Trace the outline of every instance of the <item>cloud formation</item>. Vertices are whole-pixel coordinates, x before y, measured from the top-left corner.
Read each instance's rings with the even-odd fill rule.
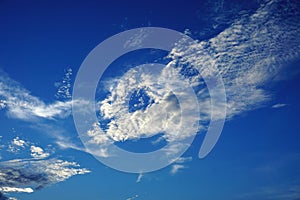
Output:
[[[114,142],[139,139],[145,137],[150,137],[159,133],[164,133],[163,138],[166,142],[182,140],[191,136],[190,130],[198,125],[199,132],[207,129],[205,125],[210,119],[212,112],[217,113],[221,112],[218,106],[212,108],[210,94],[202,77],[213,77],[217,75],[221,76],[225,85],[227,100],[226,106],[227,110],[227,120],[241,114],[263,106],[272,98],[272,91],[267,89],[267,85],[277,80],[281,70],[285,69],[288,63],[298,58],[300,49],[300,27],[299,23],[300,19],[299,5],[293,2],[285,3],[280,0],[269,0],[263,2],[255,12],[244,12],[227,28],[213,38],[203,41],[194,41],[190,43],[184,38],[176,44],[168,56],[172,61],[160,70],[138,67],[130,69],[121,77],[113,81],[109,88],[109,95],[98,103],[101,119],[110,121],[104,126],[96,123],[87,134],[90,138],[90,142],[101,145],[102,149]],[[200,116],[191,114],[195,107],[195,103],[185,89],[185,84],[192,86],[197,96],[200,108]],[[182,118],[190,118],[186,121],[193,122],[201,119],[201,124],[193,123],[184,123],[180,121],[183,109],[186,113]],[[133,104],[134,108],[130,108],[131,97],[135,95],[139,97],[138,101]],[[171,147],[168,153],[179,148]],[[179,102],[177,94],[184,100]],[[99,129],[105,129],[105,134]],[[176,133],[180,130],[180,134]]]
[[[42,158],[47,158],[50,154],[46,152],[44,152],[44,150],[40,147],[38,147],[33,145],[30,147],[31,155],[34,159],[35,158],[41,159]]]
[[[18,192],[27,193],[32,193],[33,191],[33,189],[31,188],[24,188],[8,187],[1,187],[0,190],[1,192],[6,193]]]
[[[215,37],[205,41],[197,41],[190,45],[180,44],[174,49],[170,56],[181,64],[190,66],[202,73],[191,78],[191,83],[196,85],[201,84],[201,75],[212,75],[216,73],[220,74],[223,78],[225,86],[227,98],[227,116],[230,118],[261,106],[271,98],[270,92],[265,89],[265,86],[278,77],[280,71],[287,66],[288,62],[298,58],[300,42],[299,36],[300,32],[299,19],[300,21],[299,6],[295,3],[284,3],[280,0],[273,0],[269,1],[265,1],[255,13],[251,14],[245,13],[229,27]],[[200,96],[202,103],[207,98]],[[217,72],[213,71],[215,66],[218,70]]]
[[[172,164],[170,173],[173,175],[177,173],[182,169],[184,169],[188,167],[184,164],[187,162],[188,162],[192,161],[192,157],[181,157],[175,160],[173,166]]]
[[[69,178],[75,175],[80,175],[85,174],[91,172],[84,168],[80,168],[80,165],[75,162],[71,162],[53,158],[54,159],[43,160],[21,159],[12,160],[0,162],[0,190],[2,193],[21,192],[25,192],[30,193],[36,190],[55,183],[64,181]]]
[[[25,89],[17,82],[8,77],[6,73],[0,70],[0,88],[1,108],[6,108],[7,112],[10,117],[16,118],[24,120],[33,120],[37,118],[51,119],[58,118],[64,118],[70,115],[71,111],[72,101],[57,101],[53,103],[49,104],[45,103],[37,97],[31,95],[29,91]]]
[[[62,100],[71,99],[72,95],[71,94],[71,87],[72,73],[72,69],[70,68],[66,70],[65,69],[65,74],[61,82],[56,83],[55,85],[58,89],[56,94],[55,95],[56,98],[60,100]]]
[[[279,103],[277,104],[275,104],[271,107],[274,108],[281,108],[287,106],[287,104]]]

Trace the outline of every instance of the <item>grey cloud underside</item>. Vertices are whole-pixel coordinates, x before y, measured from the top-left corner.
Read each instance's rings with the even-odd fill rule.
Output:
[[[41,160],[34,160],[12,160],[0,163],[0,188],[6,187],[11,188],[29,187],[37,190],[55,183],[63,181],[75,175],[84,174],[91,172],[85,168],[81,168],[78,164],[74,162],[70,162],[57,159]]]

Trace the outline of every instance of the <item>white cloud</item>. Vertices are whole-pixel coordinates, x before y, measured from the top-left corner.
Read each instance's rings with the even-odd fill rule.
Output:
[[[150,72],[146,67],[142,66],[128,71],[111,89],[111,95],[99,103],[101,113],[104,119],[111,119],[105,134],[101,134],[99,124],[86,134],[91,137],[90,141],[99,144],[109,144],[115,141],[123,141],[131,139],[138,139],[142,137],[150,137],[159,133],[164,133],[164,139],[168,141],[176,141],[190,136],[195,133],[191,130],[197,128],[199,116],[197,112],[197,105],[191,95],[186,89],[187,82],[182,79],[178,74],[178,70],[170,66],[160,69],[154,69],[155,65]],[[137,90],[145,92],[153,103],[148,104],[145,109],[141,109],[134,112],[129,112],[128,105],[128,99],[127,95]],[[184,116],[180,116],[183,114],[182,110],[184,110]],[[152,70],[155,70],[154,74]],[[196,121],[197,123],[192,123]]]
[[[50,154],[45,152],[44,151],[41,147],[33,146],[33,145],[30,147],[31,155],[34,159],[35,158],[39,159],[43,158],[47,158]]]
[[[30,94],[30,92],[25,89],[17,82],[8,77],[3,71],[0,71],[0,95],[3,99],[1,105],[5,105],[7,112],[10,117],[18,118],[24,120],[32,120],[36,118],[47,118],[45,119],[63,118],[69,116],[71,113],[71,107],[74,102],[70,101],[57,101],[53,103],[49,104],[45,103],[37,97]]]
[[[29,143],[23,140],[18,137],[14,138],[11,142],[11,145],[10,143],[7,149],[8,151],[9,152],[14,153],[18,153],[21,149],[25,149],[25,148],[28,144]]]
[[[181,164],[192,161],[192,157],[180,157],[173,162],[175,163]]]
[[[173,175],[177,173],[182,169],[186,168],[188,167],[184,164],[187,162],[188,162],[192,161],[192,157],[181,157],[177,159],[172,163],[174,163],[171,167],[171,171],[169,172]]]
[[[22,141],[19,137],[17,137],[13,139],[12,143],[17,146],[22,147],[23,147],[24,149],[25,145],[27,145],[27,141],[26,143],[23,139]]]
[[[127,200],[133,200],[139,197],[140,196],[136,194],[135,196],[125,199]]]
[[[141,181],[143,177],[143,174],[141,173],[140,173],[137,178],[136,183],[142,182]]]
[[[32,188],[25,188],[9,187],[0,187],[0,191],[6,193],[12,193],[16,192],[20,193],[18,192],[26,193],[30,193],[34,192]]]
[[[210,120],[211,112],[222,112],[216,107],[211,107],[210,96],[202,78],[217,75],[222,76],[226,90],[227,102],[227,119],[262,106],[271,98],[271,93],[264,88],[268,84],[276,78],[287,63],[295,59],[299,56],[300,14],[294,12],[290,15],[288,10],[293,10],[293,3],[287,5],[285,11],[278,9],[279,1],[269,1],[264,3],[253,13],[245,13],[233,22],[231,26],[213,38],[206,41],[196,41],[187,44],[185,38],[178,42],[176,47],[172,50],[169,56],[173,60],[161,70],[140,67],[131,69],[113,83],[109,89],[110,95],[98,103],[103,119],[110,120],[104,134],[100,129],[99,125],[95,125],[87,134],[91,138],[90,142],[95,144],[108,145],[116,141],[122,141],[139,139],[145,137],[150,137],[158,133],[164,133],[163,139],[167,141],[179,141],[192,135],[191,130],[200,124],[185,123],[180,121],[182,115],[181,111],[185,109],[186,113],[182,118],[188,118],[188,122],[199,120],[199,116],[204,122]],[[129,112],[128,106],[132,92],[142,90],[153,100],[143,109]],[[198,99],[201,112],[200,116],[191,114],[195,109],[195,103],[185,89],[185,84],[194,86]],[[196,69],[199,73],[188,77],[180,76],[183,66],[187,66],[186,69]],[[173,144],[167,153],[176,153],[177,148]],[[178,94],[180,94],[183,101],[178,102]],[[200,126],[199,130],[205,130],[206,126]],[[176,134],[178,130],[182,130],[180,134]],[[180,164],[174,170],[180,169]],[[171,93],[175,90],[177,94]]]
[[[18,159],[16,160],[11,160],[3,162],[0,162],[0,179],[1,187],[9,187],[32,186],[35,188],[41,188],[55,183],[64,181],[69,178],[75,175],[80,175],[85,174],[91,172],[85,168],[80,168],[80,165],[75,162],[71,162],[58,159],[39,160],[25,159]],[[29,165],[31,167],[25,167]]]
[[[0,109],[1,109],[5,108],[7,104],[5,100],[0,100]]]
[[[287,106],[287,104],[286,104],[278,103],[280,104],[275,104],[271,107],[274,108],[281,108]]]
[[[299,23],[300,17],[299,13],[294,12],[293,3],[287,4],[285,11],[277,8],[279,1],[269,1],[263,4],[253,15],[245,13],[228,28],[215,37],[208,40],[199,42],[197,41],[192,44],[178,43],[178,46],[172,50],[171,57],[183,64],[187,64],[197,69],[206,76],[216,73],[221,75],[225,84],[227,99],[227,109],[228,119],[239,114],[256,108],[262,106],[265,102],[271,98],[270,93],[263,88],[278,76],[280,71],[286,64],[286,62],[291,61],[299,56],[299,52],[300,38],[299,40],[300,28]],[[199,77],[195,76],[190,82],[196,85],[200,83],[197,78]],[[200,95],[202,103],[207,99]],[[214,67],[218,68],[218,72],[213,71]]]
[[[187,168],[183,165],[179,164],[173,164],[171,167],[171,172],[169,173],[174,174],[175,174],[181,169]]]
[[[55,86],[58,87],[58,90],[55,96],[56,98],[64,100],[65,99],[70,99],[72,97],[71,92],[71,85],[72,69],[70,68],[66,70],[65,71],[65,76],[63,78],[61,83],[56,83]]]

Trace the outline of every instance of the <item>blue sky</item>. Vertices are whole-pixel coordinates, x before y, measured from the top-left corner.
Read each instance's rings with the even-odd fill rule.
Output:
[[[296,200],[300,198],[300,170],[299,124],[300,98],[299,88],[300,4],[295,1],[273,0],[242,2],[218,0],[214,1],[181,1],[166,2],[158,1],[144,2],[134,1],[130,3],[114,1],[103,3],[92,1],[42,1],[0,1],[0,159],[0,199],[40,200],[55,199],[83,199],[100,200],[121,199],[125,200],[178,199],[282,200]],[[192,144],[182,156],[167,167],[150,173],[125,173],[106,166],[94,157],[95,152],[88,148],[80,141],[72,116],[72,95],[74,81],[84,59],[99,43],[120,32],[139,27],[162,27],[188,34],[195,42],[184,46],[180,42],[172,48],[172,53],[146,49],[130,53],[116,60],[105,72],[97,88],[96,101],[100,126],[107,134],[103,138],[94,126],[91,132],[101,151],[101,156],[111,156],[110,152],[102,150],[112,141],[120,147],[133,152],[146,152],[162,148],[167,142],[178,141],[174,134],[178,129],[176,122],[178,111],[174,108],[179,102],[168,93],[168,87],[156,86],[160,79],[174,86],[180,85],[170,74],[176,71],[193,86],[201,111],[198,133]],[[198,152],[206,134],[210,113],[209,94],[203,76],[216,73],[212,69],[217,69],[225,86],[227,115],[221,136],[212,151],[203,159],[198,159]],[[138,65],[153,62],[166,65],[158,77],[143,68],[134,68]],[[120,91],[128,91],[133,93],[127,109],[122,97],[128,97]],[[190,124],[183,124],[182,137],[189,137]],[[151,114],[151,123],[146,122],[147,112]],[[183,116],[188,119],[197,120],[199,116]],[[145,123],[143,127],[136,126],[135,121]],[[188,74],[192,68],[201,73]],[[118,130],[114,129],[112,121],[118,124]],[[174,118],[162,118],[166,113]],[[85,104],[79,104],[81,108],[85,109]],[[130,83],[131,77],[136,85]],[[221,111],[215,107],[213,112]],[[183,106],[190,103],[187,99]],[[186,97],[184,90],[179,90]],[[142,117],[133,114],[140,113]]]

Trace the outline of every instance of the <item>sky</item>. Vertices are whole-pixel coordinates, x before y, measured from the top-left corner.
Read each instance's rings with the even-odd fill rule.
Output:
[[[193,200],[205,199],[214,200],[300,200],[300,190],[299,101],[300,71],[300,5],[297,1],[279,0],[232,1],[227,0],[185,1],[133,1],[129,2],[113,1],[106,2],[88,1],[0,1],[0,200],[63,200],[67,199],[116,200],[188,199]],[[128,40],[118,45],[125,49],[138,49],[119,56],[109,64],[96,84],[92,103],[78,97],[82,88],[86,89],[80,78],[93,52],[114,35],[142,27]],[[181,36],[169,50],[139,47],[149,38],[148,27],[157,27],[180,32]],[[140,155],[162,149],[158,157],[142,157],[139,162],[128,157],[117,157],[117,162],[107,164],[116,157],[113,146]],[[114,44],[105,48],[104,53],[96,55],[97,60],[104,61],[118,50]],[[221,122],[225,120],[219,138],[209,131],[213,121]],[[218,142],[205,155],[199,156],[199,149],[206,147],[210,135]],[[81,125],[94,119],[98,120],[90,124],[87,130],[81,131]],[[94,116],[78,122],[78,117],[90,113]],[[162,34],[157,34],[163,38],[158,44],[172,39]],[[100,74],[87,73],[87,81]],[[154,169],[161,160],[167,164]]]

